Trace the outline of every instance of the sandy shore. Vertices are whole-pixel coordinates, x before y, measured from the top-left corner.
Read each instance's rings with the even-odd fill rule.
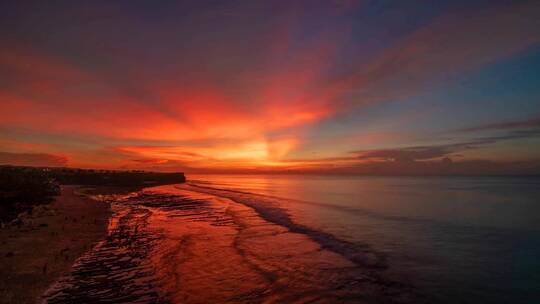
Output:
[[[54,203],[36,208],[31,215],[25,218],[23,224],[19,226],[10,226],[0,229],[0,303],[35,303],[46,289],[63,274],[68,272],[76,258],[80,256],[91,247],[94,243],[107,235],[107,227],[110,214],[110,208],[108,204],[95,201],[78,195],[74,191],[78,188],[73,186],[62,186],[62,191]]]

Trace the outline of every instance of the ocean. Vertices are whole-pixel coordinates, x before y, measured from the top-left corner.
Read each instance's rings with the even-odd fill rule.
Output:
[[[187,183],[152,187],[128,194],[96,197],[111,202],[113,214],[110,221],[108,236],[79,258],[70,272],[48,290],[44,298],[47,303],[129,302],[134,303],[540,303],[540,179],[520,177],[376,177],[270,175],[187,175]]]
[[[392,177],[308,176],[280,175],[265,176],[255,175],[193,175],[188,177],[188,182],[200,187],[233,190],[224,192],[227,197],[238,200],[258,200],[289,215],[294,224],[330,234],[340,240],[366,246],[384,258],[386,264],[383,272],[397,280],[408,282],[422,294],[436,302],[443,303],[540,303],[540,179],[527,177]]]

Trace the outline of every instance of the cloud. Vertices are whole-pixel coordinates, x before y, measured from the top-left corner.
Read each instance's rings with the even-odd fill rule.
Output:
[[[365,160],[401,161],[419,161],[435,159],[448,156],[467,150],[475,149],[501,142],[522,139],[540,137],[540,129],[534,129],[530,130],[516,130],[501,135],[485,137],[480,137],[455,143],[429,146],[418,146],[389,149],[379,149],[363,151],[352,151],[351,153],[356,154],[358,159]]]
[[[0,164],[7,165],[34,166],[66,166],[68,161],[67,157],[63,156],[43,153],[20,153],[0,152]]]
[[[402,100],[421,93],[458,75],[463,72],[470,71],[514,54],[540,42],[540,5],[534,1],[509,4],[467,13],[449,14],[436,18],[429,24],[406,37],[374,58],[366,65],[364,59],[359,60],[357,68],[353,62],[351,72],[333,80],[317,95],[332,99],[338,98],[352,91],[356,92],[355,97],[346,103],[350,106],[355,106],[392,100]]]
[[[335,161],[340,168],[374,160],[406,162],[440,159],[463,150],[508,140],[538,136],[538,132],[527,128],[538,127],[538,121],[497,123],[469,128],[462,131],[506,130],[510,133],[449,145],[359,151],[352,157],[345,151],[336,151],[333,159],[293,160],[286,158],[296,150],[303,150],[303,133],[313,125],[367,104],[378,103],[415,96],[460,74],[515,54],[540,41],[540,6],[533,2],[519,2],[487,9],[437,16],[430,23],[399,39],[370,57],[361,55],[350,56],[351,49],[361,49],[363,42],[357,43],[350,37],[354,31],[341,15],[350,7],[346,4],[328,14],[326,8],[279,7],[285,14],[275,19],[268,17],[269,4],[255,3],[242,8],[208,12],[194,9],[177,19],[148,23],[133,16],[121,16],[122,10],[115,11],[109,21],[102,18],[74,25],[65,33],[59,25],[47,48],[37,44],[27,48],[4,42],[0,47],[0,66],[2,70],[0,90],[0,127],[4,130],[24,130],[43,137],[51,134],[77,139],[79,150],[70,152],[70,160],[79,158],[91,163],[96,150],[113,148],[99,162],[125,161],[128,166],[215,168],[235,167],[243,169],[275,167],[280,170],[331,167]],[[321,145],[331,146],[336,142],[332,139],[321,141]],[[138,35],[125,35],[124,29],[136,30]],[[78,15],[67,15],[70,24],[78,19]],[[271,138],[276,134],[285,134],[283,138]],[[83,14],[89,19],[95,11]],[[346,67],[338,66],[337,62],[346,62]],[[45,147],[39,151],[56,151]]]
[[[295,138],[284,138],[268,139],[260,138],[260,139],[241,142],[235,144],[227,143],[216,143],[199,146],[194,145],[174,146],[154,146],[150,145],[140,146],[120,146],[114,147],[115,151],[130,157],[130,166],[134,166],[138,164],[160,166],[160,165],[169,167],[175,165],[184,167],[199,168],[224,167],[251,168],[259,166],[279,166],[280,160],[288,154],[298,142]]]
[[[131,161],[138,163],[145,164],[163,164],[168,162],[168,160],[164,159],[132,159]]]
[[[358,152],[358,159],[378,159],[396,161],[411,161],[424,160],[442,157],[447,155],[453,152],[446,147],[415,147],[413,148],[394,149],[380,150],[375,150],[364,152]]]
[[[528,119],[524,120],[521,120],[502,122],[493,123],[474,126],[466,128],[459,129],[458,131],[465,132],[471,132],[491,130],[505,130],[528,129],[540,129],[540,117],[536,117]]]
[[[360,163],[354,166],[339,168],[333,172],[336,173],[372,175],[418,175],[422,176],[429,175],[536,175],[540,174],[540,160],[514,161],[495,161],[483,159],[454,161],[449,158],[444,158],[440,160],[417,161],[403,162],[399,161],[375,162]]]

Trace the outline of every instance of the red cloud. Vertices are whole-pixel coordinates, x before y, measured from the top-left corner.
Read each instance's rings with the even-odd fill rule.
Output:
[[[66,156],[55,155],[43,153],[18,153],[0,152],[0,165],[9,165],[32,166],[66,166],[68,160]]]

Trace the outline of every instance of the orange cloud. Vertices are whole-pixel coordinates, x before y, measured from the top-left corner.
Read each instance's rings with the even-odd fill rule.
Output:
[[[210,164],[214,166],[225,166],[232,162],[239,164],[244,167],[259,165],[267,166],[278,165],[280,159],[296,146],[298,140],[290,139],[268,140],[260,139],[258,140],[248,141],[237,144],[206,145],[201,147],[193,146],[121,146],[116,148],[119,152],[134,156],[138,162],[145,162],[140,159],[153,160],[150,162],[155,162],[155,160],[165,160],[181,162],[192,167],[204,167]]]
[[[43,153],[18,153],[0,152],[0,165],[4,165],[9,164],[9,165],[32,166],[65,166],[68,160],[67,157],[60,155],[55,155]]]

